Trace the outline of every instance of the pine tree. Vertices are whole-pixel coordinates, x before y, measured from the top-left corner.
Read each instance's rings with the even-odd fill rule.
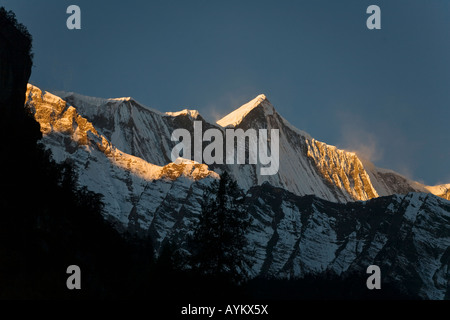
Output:
[[[193,269],[204,275],[216,277],[223,279],[229,280],[235,283],[240,283],[248,277],[247,270],[252,264],[250,257],[251,253],[248,249],[248,242],[246,236],[246,231],[251,223],[251,218],[248,214],[243,205],[244,197],[236,182],[225,172],[220,176],[220,180],[213,181],[212,185],[205,190],[201,215],[199,219],[199,223],[194,233],[192,241],[192,254],[191,261]]]

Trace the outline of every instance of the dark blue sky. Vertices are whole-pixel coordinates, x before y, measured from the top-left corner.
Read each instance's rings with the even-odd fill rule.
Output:
[[[367,1],[316,1],[283,0],[275,1],[214,1],[158,1],[0,0],[0,4],[15,12],[19,21],[25,24],[33,36],[35,59],[31,82],[44,89],[73,91],[90,96],[107,97],[131,96],[145,105],[164,111],[175,111],[186,107],[197,109],[209,120],[216,120],[261,93],[266,94],[277,110],[295,126],[308,132],[317,139],[342,148],[358,150],[367,155],[379,166],[389,168],[428,184],[450,183],[450,1],[443,0]],[[82,14],[82,30],[69,31],[66,27],[66,8],[71,4],[79,4]],[[366,27],[366,8],[372,4],[381,6],[382,29],[369,31]]]

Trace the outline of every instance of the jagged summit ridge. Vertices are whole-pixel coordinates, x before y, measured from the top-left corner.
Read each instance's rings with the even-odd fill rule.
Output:
[[[164,114],[157,110],[147,106],[139,102],[132,97],[103,98],[87,96],[75,92],[57,91],[53,91],[52,94],[53,94],[70,103],[70,104],[77,105],[78,108],[97,108],[106,105],[124,105],[124,102],[127,102],[149,110],[159,114]]]
[[[40,123],[42,132],[47,135],[44,143],[53,150],[55,154],[61,161],[71,156],[77,148],[87,148],[89,141],[95,141],[106,150],[120,150],[120,158],[129,160],[117,162],[124,172],[117,175],[137,174],[143,178],[158,178],[162,167],[171,164],[171,152],[176,142],[171,140],[172,133],[180,127],[192,132],[193,122],[200,119],[204,122],[204,129],[213,127],[223,131],[224,127],[206,122],[195,110],[162,113],[134,102],[134,99],[104,99],[92,98],[72,93],[64,93],[62,99],[56,95],[42,92],[36,87],[29,85],[28,106],[35,109],[35,118]],[[280,133],[280,163],[279,170],[274,176],[260,176],[259,165],[214,165],[198,164],[217,172],[225,170],[235,177],[241,187],[245,189],[268,182],[274,186],[282,188],[300,196],[312,194],[333,202],[363,201],[382,196],[412,192],[431,192],[448,199],[450,193],[440,188],[428,189],[416,182],[409,180],[394,172],[377,168],[373,165],[359,159],[355,153],[339,149],[316,140],[306,133],[293,126],[277,112],[265,95],[259,95],[218,122],[225,125],[243,129],[278,129]],[[103,182],[99,180],[97,189],[101,190]],[[87,153],[88,158],[93,159],[94,155]],[[80,169],[89,164],[84,163]]]
[[[27,97],[28,101],[31,105],[35,118],[39,123],[44,137],[44,141],[52,139],[52,135],[69,135],[71,139],[80,149],[84,149],[90,153],[97,151],[101,152],[109,161],[114,166],[123,169],[142,179],[147,180],[159,179],[163,177],[167,177],[175,179],[183,175],[194,180],[202,179],[209,175],[215,178],[219,178],[217,174],[208,170],[207,165],[190,162],[182,162],[170,163],[164,166],[159,166],[148,162],[143,159],[127,153],[120,150],[109,141],[109,139],[96,130],[93,124],[77,112],[76,108],[67,104],[64,100],[48,92],[43,92],[36,87],[28,84]],[[177,169],[175,174],[167,175],[166,173],[174,164]],[[62,155],[58,150],[53,150],[56,155]],[[130,99],[121,99],[122,103]],[[89,99],[91,102],[100,100]],[[65,146],[67,151],[68,146],[66,142]]]
[[[176,117],[180,115],[186,115],[190,117],[190,118],[194,120],[198,118],[200,115],[200,113],[196,110],[187,109],[183,109],[183,110],[176,112],[165,112],[165,114],[169,116]]]

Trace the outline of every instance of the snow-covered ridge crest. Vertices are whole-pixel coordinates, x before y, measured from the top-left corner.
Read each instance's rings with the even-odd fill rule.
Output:
[[[149,107],[137,101],[131,97],[104,98],[94,97],[88,96],[73,92],[59,91],[53,91],[52,94],[66,101],[70,100],[75,102],[78,107],[83,106],[87,104],[90,106],[101,107],[99,106],[105,105],[109,103],[117,104],[119,105],[125,102],[133,103],[143,108],[147,109],[151,111],[160,114],[164,114],[159,111],[155,109]]]
[[[165,114],[169,116],[176,117],[182,115],[187,115],[192,119],[198,119],[196,118],[200,115],[198,111],[197,110],[183,109],[182,111],[174,112],[165,112]]]
[[[106,156],[112,164],[137,176],[145,180],[151,180],[164,178],[175,179],[181,176],[196,180],[211,176],[218,179],[218,174],[209,170],[207,165],[195,163],[182,162],[182,161],[164,166],[159,166],[148,162],[141,158],[123,152],[114,146],[106,137],[102,135],[95,129],[94,125],[85,118],[78,114],[75,108],[69,105],[62,99],[50,93],[41,91],[40,89],[32,85],[28,84],[27,89],[27,102],[34,111],[35,118],[40,125],[44,138],[50,138],[51,134],[69,135],[76,144],[87,152],[91,152],[94,147]],[[91,102],[98,102],[102,100],[90,99]],[[121,101],[129,101],[129,99],[121,99]]]
[[[118,98],[110,98],[107,100],[120,101],[129,101],[133,99],[130,97],[120,97]]]
[[[264,113],[268,115],[273,114],[274,108],[267,99],[264,94],[261,94],[249,102],[243,105],[239,108],[224,117],[216,122],[219,125],[223,127],[231,126],[233,127],[239,125],[248,113],[249,113],[256,107],[260,106],[264,109]]]
[[[108,150],[108,163],[125,172],[134,172],[138,176],[146,180],[160,178],[163,166],[171,165],[165,170],[166,178],[189,173],[188,179],[203,178],[205,170],[181,170],[180,163],[171,163],[171,152],[175,144],[170,138],[175,129],[181,128],[191,131],[195,120],[202,117],[196,111],[187,109],[177,112],[162,113],[137,103],[132,99],[102,99],[87,97],[73,93],[63,93],[64,99],[31,86],[36,95],[27,96],[29,108],[36,110],[35,117],[40,124],[44,134],[51,133],[43,140],[44,144],[63,160],[82,150],[89,148],[90,158],[79,164],[81,169],[90,165],[94,157],[92,149],[102,147],[102,158]],[[256,185],[260,185],[266,182],[300,196],[312,194],[333,202],[363,201],[380,196],[413,192],[430,192],[447,199],[450,199],[450,192],[440,188],[427,188],[419,183],[408,179],[392,171],[380,169],[351,152],[339,149],[314,139],[308,134],[298,129],[277,113],[265,95],[260,95],[220,120],[219,124],[240,129],[280,129],[280,162],[278,174],[269,177],[261,176],[258,165],[211,165],[211,169],[218,172],[226,170],[236,179],[241,187],[246,190]],[[210,123],[205,127],[214,127],[222,131],[224,127]],[[192,164],[194,169],[205,164]],[[212,171],[208,171],[210,177],[217,176]],[[99,179],[99,190],[102,183]]]
[[[307,138],[312,139],[312,137],[306,132],[297,128],[291,124],[286,119],[276,112],[275,108],[264,94],[260,94],[255,98],[240,107],[222,118],[216,122],[219,126],[224,127],[238,127],[252,111],[258,108],[263,112],[264,117],[273,117],[276,115],[282,122],[282,124],[298,134]]]

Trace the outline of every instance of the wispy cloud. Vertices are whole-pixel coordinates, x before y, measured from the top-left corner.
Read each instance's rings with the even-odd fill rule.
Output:
[[[418,151],[418,142],[412,140],[410,136],[406,135],[391,121],[375,122],[370,119],[364,118],[357,113],[348,111],[340,111],[336,116],[340,129],[338,141],[338,146],[347,150],[357,153],[360,158],[371,161],[378,166],[393,170],[410,179],[422,182],[416,171],[413,160]]]
[[[338,140],[339,146],[349,151],[357,153],[360,157],[373,162],[381,160],[384,152],[375,133],[371,131],[369,125],[358,115],[347,112],[338,113],[337,119],[340,123],[340,136]]]
[[[214,123],[233,111],[240,107],[244,104],[256,97],[258,94],[251,95],[248,92],[239,94],[234,92],[225,95],[217,99],[217,101],[213,101],[206,106],[203,110],[202,115],[204,114],[205,118],[210,121]],[[249,91],[254,91],[253,89]]]

